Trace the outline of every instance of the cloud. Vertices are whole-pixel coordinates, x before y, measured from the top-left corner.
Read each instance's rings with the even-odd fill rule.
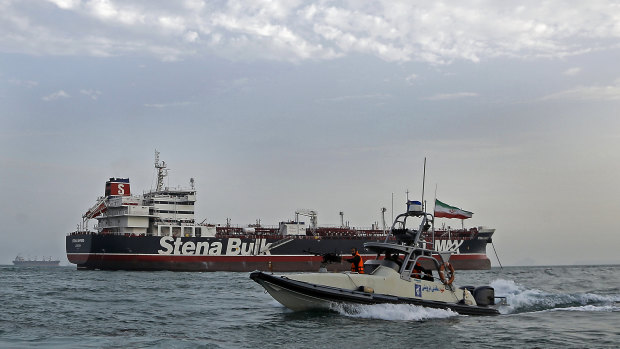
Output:
[[[620,101],[620,78],[611,85],[603,86],[598,85],[592,86],[579,86],[572,89],[562,91],[548,95],[542,98],[543,101],[560,100],[587,101]]]
[[[101,91],[95,90],[86,90],[82,89],[81,91],[80,89],[80,93],[90,97],[91,99],[95,100],[99,99],[98,98],[102,93]]]
[[[184,40],[188,42],[196,42],[199,38],[199,36],[197,32],[193,31],[189,31],[184,34]]]
[[[405,78],[406,82],[411,85],[418,77],[416,74],[413,74],[409,75],[409,76]]]
[[[327,60],[355,54],[371,55],[389,62],[416,61],[438,65],[460,60],[475,62],[501,57],[522,59],[545,58],[559,58],[618,47],[620,28],[617,24],[620,10],[614,2],[598,2],[568,3],[563,0],[518,3],[474,0],[431,2],[387,1],[364,2],[264,0],[249,2],[226,0],[218,2],[203,2],[196,0],[173,2],[146,2],[134,0],[49,0],[56,6],[48,6],[43,2],[29,3],[27,7],[18,1],[3,2],[0,6],[0,32],[9,33],[0,37],[0,50],[37,55],[84,55],[107,56],[149,54],[163,60],[176,60],[195,55],[218,55],[226,58],[247,60],[264,59],[296,62],[303,60]]]
[[[56,100],[70,98],[70,95],[65,92],[66,91],[60,90],[49,95],[42,97],[43,100],[47,102]]]
[[[81,2],[81,0],[47,0],[52,3],[53,3],[60,8],[66,10],[75,8],[79,6]]]
[[[110,0],[93,0],[86,3],[83,9],[85,14],[91,16],[104,22],[113,23],[119,23],[127,25],[135,25],[144,24],[146,21],[146,16],[144,11],[137,6],[132,6],[130,2],[119,2],[123,5],[118,5]],[[167,17],[161,17],[164,19],[161,23],[163,26],[170,25],[171,22],[175,22],[173,18],[166,22]]]
[[[568,69],[562,73],[564,74],[562,75],[570,76],[574,76],[578,75],[581,71],[581,68],[577,67],[573,67],[573,68]]]
[[[479,94],[471,92],[459,92],[457,93],[441,94],[437,94],[429,97],[421,98],[424,100],[434,101],[445,100],[450,100],[464,98],[473,97],[477,97],[480,95]]]

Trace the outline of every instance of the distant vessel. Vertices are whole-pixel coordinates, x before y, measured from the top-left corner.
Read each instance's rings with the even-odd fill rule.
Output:
[[[311,210],[296,210],[294,220],[281,222],[276,227],[264,227],[259,222],[244,227],[232,226],[228,220],[225,225],[204,224],[195,222],[194,207],[196,200],[195,180],[190,179],[190,188],[174,188],[164,187],[164,179],[167,175],[166,163],[159,161],[159,152],[155,152],[155,168],[157,172],[157,188],[140,195],[131,195],[129,178],[110,178],[105,184],[105,194],[84,214],[80,227],[66,236],[66,249],[68,260],[80,269],[125,270],[220,271],[317,271],[321,265],[325,254],[345,254],[354,247],[359,250],[364,258],[374,258],[374,253],[364,252],[364,243],[393,239],[385,225],[385,218],[381,229],[378,223],[367,229],[357,229],[345,224],[342,211],[340,227],[320,227],[317,223],[318,212]],[[425,233],[420,238],[423,244],[439,251],[453,251],[450,261],[456,269],[490,269],[491,264],[486,254],[486,244],[490,243],[494,229],[478,228],[453,230],[448,228]],[[331,271],[342,271],[351,268],[347,262],[330,264]],[[96,231],[88,230],[89,219],[97,219]],[[298,216],[308,217],[310,221],[309,227]]]
[[[26,259],[22,257],[18,256],[13,260],[13,264],[17,266],[58,266],[60,262],[60,260],[53,260],[51,257],[47,259]]]

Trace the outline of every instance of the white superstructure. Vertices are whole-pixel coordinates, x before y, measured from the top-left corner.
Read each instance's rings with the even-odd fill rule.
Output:
[[[145,235],[149,226],[149,207],[142,204],[141,198],[134,196],[108,196],[104,203],[106,208],[99,217],[95,217],[98,221],[97,228],[100,233],[105,232],[115,234]],[[129,187],[128,179],[126,183]]]
[[[196,224],[194,214],[194,206],[196,199],[196,191],[191,178],[191,188],[169,188],[163,186],[163,181],[167,173],[165,162],[159,163],[159,154],[156,150],[155,167],[158,171],[156,188],[140,196],[131,196],[129,178],[110,178],[106,183],[105,196],[99,198],[94,206],[83,215],[84,227],[89,219],[94,218],[98,220],[96,228],[99,233],[127,235],[146,235],[184,237],[216,236],[216,228],[212,226]]]

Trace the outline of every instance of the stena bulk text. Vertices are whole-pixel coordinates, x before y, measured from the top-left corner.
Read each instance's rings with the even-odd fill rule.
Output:
[[[271,255],[270,250],[271,243],[267,243],[265,239],[254,239],[253,242],[244,242],[239,238],[231,238],[219,241],[185,241],[184,243],[180,237],[175,238],[171,236],[165,236],[160,239],[160,245],[163,249],[158,250],[158,254],[169,255],[206,255],[219,256],[224,255],[228,256],[241,255]]]

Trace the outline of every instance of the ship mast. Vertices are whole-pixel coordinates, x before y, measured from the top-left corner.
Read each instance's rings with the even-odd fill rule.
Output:
[[[162,191],[163,187],[163,182],[164,178],[168,173],[166,167],[165,161],[159,162],[159,153],[156,149],[155,152],[155,167],[157,170],[157,181],[156,190],[157,192]]]
[[[381,207],[382,219],[382,224],[383,234],[387,233],[386,232],[386,227],[385,214],[387,209],[384,206],[382,209]]]

